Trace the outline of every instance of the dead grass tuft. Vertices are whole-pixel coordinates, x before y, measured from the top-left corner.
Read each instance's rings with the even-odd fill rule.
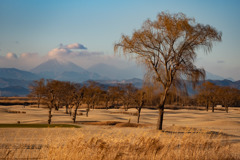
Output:
[[[116,124],[116,127],[141,127],[146,126],[142,124],[132,123],[127,123],[129,122],[125,123],[120,123]]]

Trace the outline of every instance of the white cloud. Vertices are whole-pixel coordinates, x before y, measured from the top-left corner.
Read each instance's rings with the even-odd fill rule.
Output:
[[[6,54],[6,58],[9,59],[17,59],[19,57],[14,53],[10,52]]]
[[[52,49],[50,52],[49,50],[48,56],[50,57],[54,57],[52,58],[56,57],[54,58],[61,57],[62,57],[70,55],[71,51],[71,50],[64,48],[56,48]]]
[[[88,49],[83,45],[78,43],[74,43],[72,44],[66,45],[65,48],[72,49]]]
[[[49,52],[48,54],[49,58],[70,58],[86,56],[96,56],[103,55],[103,52],[93,52],[85,50],[87,49],[87,48],[81,44],[77,43],[73,43],[75,44],[63,45],[61,43],[59,48],[55,48],[50,51]],[[74,50],[76,49],[85,49],[83,50]]]
[[[33,58],[38,56],[38,54],[36,53],[22,53],[20,56],[20,58]]]

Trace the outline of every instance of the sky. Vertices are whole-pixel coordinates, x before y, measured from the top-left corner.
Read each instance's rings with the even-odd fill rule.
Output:
[[[208,24],[222,32],[222,42],[214,43],[212,51],[206,55],[203,50],[197,51],[198,55],[196,62],[197,67],[202,67],[209,72],[227,78],[231,77],[235,80],[240,80],[240,17],[240,0],[176,0],[130,0],[0,0],[0,68],[17,68],[25,70],[29,70],[51,58],[59,58],[71,61],[82,67],[87,68],[99,63],[104,63],[121,68],[125,68],[136,64],[118,56],[114,56],[113,45],[120,40],[122,34],[131,35],[134,30],[141,28],[144,21],[148,19],[155,20],[158,13],[162,12],[175,13],[182,12],[191,18],[195,18],[197,23]]]

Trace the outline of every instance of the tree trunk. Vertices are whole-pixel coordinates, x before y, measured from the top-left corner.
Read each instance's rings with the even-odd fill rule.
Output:
[[[51,111],[52,111],[52,107],[49,107],[49,111],[48,122],[49,126],[51,124],[51,120],[52,116]]]
[[[126,112],[127,110],[128,112],[128,104],[129,106],[128,102],[125,106],[124,104],[125,108],[124,106]]]
[[[40,99],[38,99],[38,108],[40,108]]]
[[[228,106],[226,104],[225,109],[226,113],[228,113]]]
[[[157,125],[157,130],[162,130],[163,121],[164,109],[164,105],[163,103],[160,107],[159,105],[159,115]]]
[[[49,107],[49,116],[48,123],[50,126],[51,122],[52,114],[51,114],[53,106],[54,106],[54,98],[55,100],[54,96],[53,91],[52,89],[50,93],[51,93],[51,98],[50,103],[48,107]]]
[[[212,106],[212,112],[214,112],[214,103]]]
[[[58,112],[59,108],[58,104],[56,104],[54,105],[56,112],[57,110]]]
[[[138,116],[137,123],[139,123],[141,110],[141,106],[139,109],[138,107]]]
[[[66,108],[66,114],[68,114],[69,105],[67,103]]]
[[[86,117],[88,117],[88,113],[90,110],[90,104],[88,104],[88,108],[86,110]]]
[[[207,113],[209,109],[209,102],[210,101],[206,100],[206,109]]]
[[[73,123],[77,122],[76,121],[77,111],[78,107],[77,106],[74,112],[73,119]]]
[[[169,88],[168,87],[166,88],[165,89],[161,98],[160,103],[158,107],[159,111],[159,115],[157,125],[157,130],[162,130],[163,120],[164,111],[164,107],[167,95]]]
[[[107,100],[105,104],[106,110],[108,110],[108,102]]]
[[[88,107],[86,110],[86,117],[88,117],[89,109]]]

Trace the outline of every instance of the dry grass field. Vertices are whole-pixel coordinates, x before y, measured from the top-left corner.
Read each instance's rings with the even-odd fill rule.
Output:
[[[163,132],[155,130],[157,119],[157,110],[143,109],[141,114],[140,125],[135,124],[137,123],[136,109],[130,109],[126,112],[121,109],[99,109],[91,110],[88,117],[85,116],[85,109],[78,110],[83,114],[77,116],[77,124],[82,128],[0,128],[0,159],[15,159],[13,158],[36,159],[240,159],[240,108],[230,108],[228,113],[218,110],[213,113],[199,110],[188,110],[184,109],[178,110],[172,110],[166,109],[164,120]],[[29,106],[16,105],[14,106],[0,106],[0,124],[16,124],[19,120],[21,124],[46,124],[48,117],[48,108],[37,108]],[[64,113],[64,108],[57,111],[53,111],[52,124],[72,124],[72,117]]]

